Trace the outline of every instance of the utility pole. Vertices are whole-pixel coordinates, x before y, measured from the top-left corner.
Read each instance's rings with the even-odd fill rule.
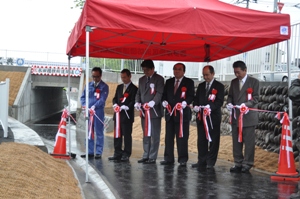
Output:
[[[248,10],[249,6],[249,0],[245,0],[247,1],[246,3],[246,7]]]
[[[274,0],[274,10],[273,11],[274,13],[277,13],[277,2],[278,2],[277,0]],[[280,2],[280,1],[279,1]]]

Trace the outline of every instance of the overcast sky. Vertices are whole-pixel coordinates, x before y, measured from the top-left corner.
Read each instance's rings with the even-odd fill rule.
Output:
[[[77,9],[70,9],[74,5],[73,0],[0,0],[0,24],[1,28],[0,39],[0,49],[31,51],[65,53],[67,41],[71,31],[80,14],[81,10]],[[300,9],[292,6],[298,3],[300,0],[281,0],[281,2],[286,2],[286,5],[281,12],[291,14],[292,18],[292,23],[300,22]],[[258,0],[259,8],[254,4],[250,4],[250,8],[257,9],[263,9],[266,11],[272,12],[273,8],[273,0]],[[237,0],[222,0],[231,3]]]
[[[0,42],[0,49],[37,51],[65,53],[68,36],[79,16],[81,11],[78,9],[70,9],[74,5],[73,0],[0,0],[0,9],[1,7],[0,16],[1,25]]]

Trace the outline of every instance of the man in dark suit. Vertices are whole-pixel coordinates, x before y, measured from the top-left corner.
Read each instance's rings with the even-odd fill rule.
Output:
[[[164,85],[164,78],[156,73],[154,70],[155,69],[154,64],[152,60],[145,60],[140,64],[143,70],[145,75],[139,79],[139,85],[135,100],[136,104],[134,106],[137,110],[141,111],[141,123],[143,130],[143,146],[144,152],[142,158],[137,163],[151,164],[155,164],[158,152],[160,140],[161,126],[161,119],[163,112],[161,102],[161,98],[163,93]]]
[[[131,156],[132,146],[132,125],[134,121],[134,104],[135,96],[137,91],[137,87],[131,82],[131,72],[127,69],[123,69],[121,72],[121,79],[123,83],[118,85],[113,100],[113,107],[115,112],[113,117],[114,121],[114,147],[115,151],[113,156],[108,158],[109,160],[120,161],[129,161],[129,157]],[[124,150],[122,150],[123,136],[124,138]]]
[[[242,172],[244,173],[248,173],[254,163],[255,143],[255,128],[258,123],[258,112],[254,111],[250,111],[243,113],[242,131],[242,140],[238,139],[240,126],[239,123],[240,109],[235,107],[236,113],[236,118],[232,116],[232,130],[233,150],[233,154],[235,166],[230,168],[230,172],[238,173]],[[257,105],[259,97],[259,81],[251,76],[247,75],[247,69],[246,64],[242,61],[237,61],[233,63],[234,74],[237,78],[233,79],[231,82],[227,102],[227,107],[231,112],[235,105],[247,107],[252,108],[257,108]],[[245,145],[244,155],[243,153],[243,144]]]
[[[178,156],[178,161],[181,166],[186,166],[186,162],[188,161],[188,147],[189,129],[191,117],[191,108],[186,106],[192,103],[194,96],[194,81],[191,79],[184,76],[185,72],[185,65],[182,63],[176,63],[173,68],[173,72],[175,77],[167,80],[164,89],[162,100],[162,105],[166,108],[165,113],[166,126],[165,137],[165,143],[164,160],[159,163],[165,165],[169,165],[174,164],[174,137],[176,137],[176,141]]]
[[[206,168],[209,169],[213,168],[216,162],[218,154],[220,141],[221,110],[224,100],[224,85],[218,81],[214,79],[214,68],[210,65],[206,65],[202,71],[203,77],[205,81],[199,84],[197,89],[196,94],[194,101],[194,110],[196,113],[197,131],[198,137],[197,141],[198,155],[198,161],[196,164],[192,164],[192,167]],[[206,113],[210,108],[210,119],[208,115],[202,116],[205,109],[206,106]],[[205,126],[209,127],[206,130]],[[209,142],[209,147],[207,146]]]

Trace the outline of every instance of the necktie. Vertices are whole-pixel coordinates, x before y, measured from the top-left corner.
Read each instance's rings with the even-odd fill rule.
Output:
[[[150,77],[147,77],[147,81],[145,85],[145,90],[148,86],[150,81]]]
[[[239,89],[241,90],[243,86],[243,81],[241,80],[239,80]]]
[[[178,88],[179,84],[179,80],[176,80],[176,83],[174,89],[174,96]]]
[[[209,90],[209,83],[207,81],[206,86],[206,96],[208,96]]]
[[[126,89],[126,85],[124,83],[123,88],[123,95],[125,93]]]

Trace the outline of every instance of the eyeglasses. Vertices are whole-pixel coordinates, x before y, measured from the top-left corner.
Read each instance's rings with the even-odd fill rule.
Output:
[[[100,78],[100,76],[92,76],[92,78]]]

